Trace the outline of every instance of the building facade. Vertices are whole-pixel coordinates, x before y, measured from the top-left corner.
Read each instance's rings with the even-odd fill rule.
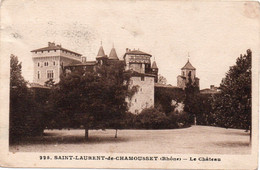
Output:
[[[82,69],[86,71],[95,71],[96,66],[100,65],[105,64],[109,65],[115,62],[124,62],[126,71],[132,71],[132,76],[130,79],[130,88],[136,87],[137,91],[131,98],[127,98],[126,100],[128,103],[130,113],[136,114],[140,113],[143,109],[153,107],[154,105],[154,91],[155,83],[158,79],[158,69],[157,65],[155,61],[151,65],[151,59],[152,55],[138,50],[133,50],[127,49],[123,56],[123,60],[119,60],[115,48],[113,47],[108,55],[106,55],[102,45],[100,47],[96,56],[96,60],[92,61],[87,61],[86,57],[84,57],[80,54],[66,49],[61,47],[61,45],[55,45],[55,43],[51,43],[49,42],[47,47],[42,48],[31,51],[34,64],[34,74],[33,83],[35,84],[44,85],[47,80],[53,79],[56,84],[60,81],[60,75],[63,71],[67,72],[71,72],[77,69]]]
[[[130,70],[134,73],[131,78],[130,80],[131,84],[130,88],[134,86],[137,87],[137,91],[131,99],[127,99],[128,103],[129,111],[132,113],[136,114],[140,113],[143,109],[147,108],[154,107],[154,88],[155,78],[157,81],[158,69],[159,68],[157,68],[153,70],[151,66],[151,59],[152,55],[138,50],[134,50],[126,49],[126,51],[124,55],[124,59],[126,66],[126,70]],[[157,67],[155,62],[155,60],[153,65]]]
[[[36,84],[44,85],[46,81],[47,81],[51,79],[56,83],[58,83],[60,79],[60,74],[62,73],[62,69],[64,65],[67,65],[74,62],[80,64],[81,62],[81,54],[71,51],[61,47],[61,45],[55,45],[55,43],[53,43],[49,42],[47,47],[42,48],[34,50],[31,51],[34,65],[34,72],[33,83],[38,83]]]

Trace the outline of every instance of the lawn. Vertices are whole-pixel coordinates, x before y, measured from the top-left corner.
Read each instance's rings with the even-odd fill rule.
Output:
[[[67,152],[98,153],[106,152],[127,153],[159,153],[172,154],[170,153],[179,154],[250,154],[249,137],[249,132],[245,132],[245,130],[232,129],[228,129],[216,127],[202,126],[193,126],[189,128],[162,130],[118,130],[118,138],[114,138],[115,130],[110,129],[105,131],[99,130],[89,130],[89,141],[84,141],[84,130],[79,129],[67,130],[44,130],[44,137],[37,137],[29,138],[25,141],[10,146],[10,152]]]

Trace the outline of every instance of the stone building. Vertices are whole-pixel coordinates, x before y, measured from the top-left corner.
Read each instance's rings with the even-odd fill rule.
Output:
[[[180,74],[177,78],[177,86],[180,88],[185,89],[187,85],[188,81],[189,83],[189,78],[191,78],[192,84],[198,87],[199,89],[199,79],[200,78],[196,77],[196,68],[192,66],[192,64],[188,61],[190,60],[188,60],[184,67],[181,68],[181,76]]]
[[[47,47],[42,48],[34,50],[31,51],[34,65],[33,83],[38,83],[36,84],[44,85],[45,82],[51,79],[53,79],[55,83],[59,82],[60,78],[59,79],[61,72],[62,74],[62,67],[73,62],[79,64],[81,63],[81,54],[68,50],[64,48],[60,45],[55,45],[55,43],[53,43],[49,42]]]
[[[137,91],[131,99],[125,99],[128,101],[129,111],[132,113],[136,114],[140,113],[143,109],[151,107],[155,106],[154,105],[154,91],[155,77],[157,80],[158,70],[158,69],[155,62],[154,63],[154,70],[152,69],[151,64],[151,59],[152,55],[149,54],[138,50],[134,50],[126,49],[126,52],[123,57],[126,65],[126,70],[130,70],[133,72],[132,76],[130,80],[131,84],[130,87],[136,86],[138,90]]]
[[[96,71],[96,66],[105,64],[110,65],[116,62],[124,62],[125,66],[125,70],[129,70],[132,72],[132,76],[130,79],[130,88],[134,86],[137,87],[137,91],[131,99],[126,99],[129,107],[129,111],[135,114],[139,113],[145,108],[154,107],[154,85],[158,78],[158,69],[155,60],[151,66],[151,59],[152,55],[138,50],[133,50],[127,49],[123,56],[123,60],[119,60],[115,48],[113,47],[110,52],[108,56],[106,55],[102,45],[100,47],[96,56],[96,60],[92,61],[87,61],[87,58],[78,53],[68,50],[54,43],[49,42],[47,47],[42,48],[31,51],[34,64],[34,74],[33,83],[35,84],[44,85],[45,82],[51,79],[58,83],[60,79],[59,77],[62,71],[71,72],[79,69],[87,71]]]

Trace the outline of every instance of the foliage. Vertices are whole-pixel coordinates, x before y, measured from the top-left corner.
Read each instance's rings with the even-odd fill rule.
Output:
[[[18,60],[17,56],[11,55],[10,58],[10,122],[9,126],[10,126],[9,130],[10,142],[19,141],[23,136],[37,135],[41,133],[42,131],[41,115],[38,111],[37,103],[32,99],[34,98],[33,91],[27,88],[27,83],[24,79],[21,73],[22,65]]]
[[[48,87],[53,87],[55,85],[55,81],[51,78],[52,79],[47,80],[44,85]]]
[[[188,77],[188,83],[186,84],[185,91],[184,109],[184,111],[188,113],[189,115],[189,119],[191,124],[194,120],[193,120],[196,116],[196,115],[199,111],[200,106],[199,106],[198,102],[199,98],[198,99],[199,89],[195,81],[193,82],[191,78],[191,72],[189,72]]]
[[[171,88],[159,87],[155,87],[155,108],[156,108],[162,112],[163,112],[167,115],[171,112],[176,108],[178,103],[180,103],[184,101],[185,95],[183,90],[179,88]],[[172,105],[172,101],[176,101],[176,104],[174,105]]]
[[[167,128],[167,123],[168,125],[169,120],[166,115],[162,112],[161,112],[154,108],[146,108],[148,109],[144,109],[138,116],[137,114],[136,121],[136,126],[140,128],[149,129],[158,129]]]
[[[163,76],[159,74],[158,77],[158,84],[161,84],[166,85],[167,83],[167,79]]]
[[[182,128],[189,127],[190,125],[189,119],[189,115],[185,112],[183,112],[179,113],[178,111],[174,111],[168,114],[170,115],[168,117],[170,121],[168,125],[168,128]]]
[[[87,129],[99,129],[112,128],[119,129],[123,127],[123,122],[114,120],[121,120],[128,108],[127,109],[126,97],[131,97],[133,94],[129,88],[130,73],[124,71],[124,65],[120,62],[109,65],[101,65],[97,66],[95,71],[89,71],[79,70],[69,73],[61,75],[61,79],[57,86],[52,87],[52,94],[49,101],[54,104],[51,107],[54,112],[52,118],[53,122],[49,127],[53,127],[54,122],[60,128],[68,128],[72,127],[77,128],[82,125]]]
[[[226,74],[226,77],[222,81],[220,85],[221,92],[220,95],[215,97],[213,101],[214,116],[216,117],[216,122],[218,126],[249,129],[251,124],[251,104],[252,100],[251,95],[251,60],[252,54],[251,50],[247,50],[247,54],[241,56],[237,58],[236,65],[232,66]]]

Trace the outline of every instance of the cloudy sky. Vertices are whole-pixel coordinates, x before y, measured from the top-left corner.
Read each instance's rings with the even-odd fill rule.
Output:
[[[230,2],[220,1],[176,1],[164,0],[160,1],[152,0],[133,1],[123,0],[115,1],[99,0],[95,1],[91,0],[25,0],[21,1],[13,0],[6,0],[2,2],[1,17],[1,65],[4,66],[8,65],[10,53],[17,55],[23,66],[23,74],[27,81],[32,81],[33,67],[32,59],[30,51],[34,49],[45,47],[49,41],[60,44],[65,48],[69,49],[87,56],[87,60],[94,60],[100,45],[101,40],[105,51],[108,55],[112,47],[113,43],[120,58],[123,56],[126,48],[137,49],[152,54],[158,65],[160,74],[167,78],[169,84],[176,86],[177,82],[177,77],[180,73],[180,68],[184,66],[190,53],[190,60],[193,66],[197,68],[197,75],[200,79],[201,89],[209,87],[212,84],[218,86],[228,70],[230,66],[235,64],[236,59],[241,53],[244,54],[249,47],[253,52],[253,57],[259,56],[260,40],[259,34],[260,26],[259,5],[255,2],[250,2],[234,1]]]

